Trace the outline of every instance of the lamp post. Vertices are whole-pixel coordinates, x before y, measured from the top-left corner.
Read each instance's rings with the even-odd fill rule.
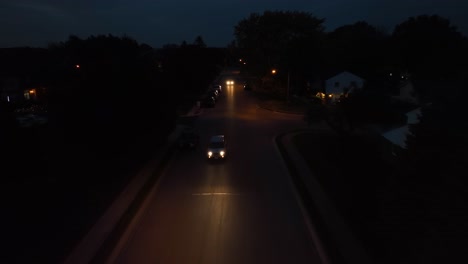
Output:
[[[287,82],[286,99],[287,103],[289,103],[289,98],[290,82],[290,72],[288,69],[287,78]],[[275,75],[277,72],[276,68],[271,70],[272,75]]]
[[[289,97],[290,81],[290,72],[288,69],[287,82],[287,89],[286,100],[288,104],[289,102]]]

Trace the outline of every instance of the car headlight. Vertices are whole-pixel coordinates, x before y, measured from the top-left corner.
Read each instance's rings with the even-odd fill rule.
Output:
[[[212,156],[212,152],[210,150],[208,153],[208,156]]]
[[[224,151],[220,151],[220,155],[223,156],[225,155],[225,152]]]

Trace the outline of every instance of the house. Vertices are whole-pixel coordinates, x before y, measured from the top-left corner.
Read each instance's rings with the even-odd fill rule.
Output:
[[[364,79],[354,74],[347,71],[343,71],[339,73],[334,75],[333,75],[325,80],[324,85],[324,94],[320,95],[323,97],[325,96],[333,102],[338,101],[341,96],[345,96],[349,93],[357,89],[361,89],[364,85],[365,81]]]
[[[46,89],[45,86],[46,71],[49,61],[47,50],[40,48],[2,48],[0,51],[0,101],[13,102],[34,101],[39,100],[44,97]]]
[[[410,79],[405,79],[400,82],[400,83],[397,88],[397,94],[391,97],[396,100],[405,102],[413,104],[419,104],[419,100],[415,91],[413,83]]]
[[[393,145],[403,149],[406,149],[406,139],[409,133],[411,133],[410,130],[410,125],[419,123],[420,118],[421,114],[421,109],[420,107],[406,113],[407,119],[406,125],[391,130],[384,133],[383,132],[383,137],[390,141]]]

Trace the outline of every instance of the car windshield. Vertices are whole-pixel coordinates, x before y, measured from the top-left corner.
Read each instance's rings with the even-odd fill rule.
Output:
[[[209,145],[210,148],[224,148],[224,143],[222,142],[211,142]]]

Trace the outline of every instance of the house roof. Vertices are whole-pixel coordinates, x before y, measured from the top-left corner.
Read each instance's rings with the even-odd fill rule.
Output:
[[[409,125],[405,125],[405,126],[400,127],[389,131],[383,134],[383,138],[384,137],[388,140],[394,144],[399,146],[402,148],[406,148],[406,140],[407,136],[410,132],[409,129]]]
[[[420,107],[406,113],[407,119],[407,124],[415,124],[419,123],[419,119],[421,114],[421,107]]]
[[[382,136],[394,144],[399,146],[403,148],[406,148],[406,140],[407,136],[411,133],[409,129],[409,125],[411,124],[415,124],[419,123],[419,119],[421,114],[421,108],[417,108],[413,110],[406,113],[407,119],[407,124],[405,125],[389,131],[385,132]]]
[[[323,75],[322,75],[324,79],[322,80],[328,80],[334,77],[343,73],[348,73],[358,78],[363,79],[365,79],[355,73],[348,70],[344,70],[340,69],[342,70],[332,70],[327,72]]]

